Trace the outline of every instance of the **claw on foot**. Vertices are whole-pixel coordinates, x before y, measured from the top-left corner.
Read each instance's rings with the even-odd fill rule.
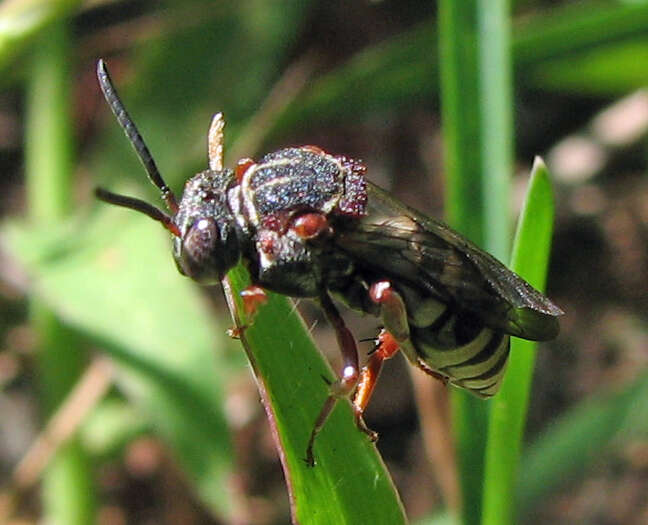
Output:
[[[226,330],[226,334],[231,338],[236,340],[240,339],[242,335],[248,327],[250,325],[243,325],[239,327],[235,326],[231,327]]]

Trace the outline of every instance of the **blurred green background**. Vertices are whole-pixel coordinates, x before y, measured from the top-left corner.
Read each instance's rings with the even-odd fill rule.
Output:
[[[293,517],[303,523],[400,522],[399,498],[411,523],[575,523],[642,524],[648,522],[648,195],[646,135],[648,126],[648,1],[471,0],[466,2],[366,1],[72,1],[6,0],[0,4],[0,160],[2,168],[0,259],[0,523],[149,523],[284,524]],[[184,180],[206,167],[206,134],[212,114],[221,110],[226,116],[226,165],[288,145],[317,144],[328,151],[365,160],[370,179],[430,216],[443,217],[506,262],[535,155],[543,156],[549,172],[538,165],[526,216],[550,223],[556,206],[546,293],[565,311],[558,339],[538,346],[526,417],[526,383],[493,403],[468,400],[417,377],[400,357],[387,364],[366,418],[380,434],[379,448],[386,472],[345,413],[330,423],[332,465],[326,459],[312,471],[300,466],[301,445],[283,441],[290,492],[245,352],[224,333],[232,323],[219,288],[201,290],[176,272],[165,231],[144,216],[95,202],[91,191],[97,184],[157,204],[159,200],[102,97],[94,75],[97,58],[106,59],[114,81],[170,186],[179,194]],[[290,384],[288,413],[312,421],[326,391],[305,337],[297,343],[306,372],[286,376],[281,357],[264,369],[263,352],[279,357],[291,332],[304,329],[293,317],[280,341],[252,337],[250,357],[278,415],[285,409],[271,379]],[[542,275],[542,256],[550,247],[544,233],[518,240],[515,261],[523,275]],[[334,364],[339,357],[334,336],[310,302],[297,305],[321,350]],[[380,321],[345,315],[357,339],[373,338]],[[269,326],[288,318],[292,307],[278,299]],[[501,455],[509,432],[514,436],[511,455]],[[533,350],[515,347],[518,352],[533,366]],[[517,402],[522,407],[510,423],[507,412]],[[519,452],[514,439],[525,432]],[[301,424],[297,439],[310,431]],[[336,506],[336,522],[326,511]]]

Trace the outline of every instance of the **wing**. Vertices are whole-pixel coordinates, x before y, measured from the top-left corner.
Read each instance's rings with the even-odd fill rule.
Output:
[[[355,259],[358,264],[376,273],[385,275],[397,282],[406,282],[418,289],[427,290],[431,295],[452,306],[475,313],[491,328],[526,339],[545,340],[555,337],[559,329],[557,317],[564,313],[547,298],[493,257],[441,222],[431,219],[395,200],[383,190],[368,182],[368,214],[360,220],[352,221],[349,226],[341,229],[335,237],[336,244]]]

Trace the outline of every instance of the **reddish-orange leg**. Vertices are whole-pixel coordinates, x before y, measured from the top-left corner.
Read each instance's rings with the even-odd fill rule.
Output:
[[[419,357],[409,341],[409,327],[406,308],[403,300],[399,293],[394,289],[389,281],[386,280],[382,281],[378,281],[371,286],[369,290],[370,299],[381,306],[381,315],[385,323],[388,332],[397,347],[387,358],[392,356],[399,348],[402,349],[411,363],[419,368],[429,375],[439,380],[446,386],[448,382],[448,378],[431,368]]]
[[[362,368],[356,392],[353,399],[353,407],[357,426],[364,432],[368,434],[373,442],[378,439],[377,433],[368,428],[363,418],[363,414],[373,393],[376,384],[384,361],[392,357],[399,351],[399,345],[391,334],[387,330],[382,329],[377,338],[377,346],[371,354],[365,366]]]
[[[306,460],[309,465],[314,466],[313,446],[316,436],[320,432],[339,398],[348,396],[357,386],[353,402],[356,423],[359,429],[366,433],[374,442],[377,438],[377,434],[366,426],[362,416],[372,394],[381,369],[383,361],[393,356],[399,349],[400,344],[409,339],[409,331],[405,306],[401,297],[392,287],[390,281],[378,281],[371,286],[369,292],[371,300],[380,305],[386,329],[382,330],[378,338],[378,345],[360,373],[358,369],[358,356],[355,341],[329,296],[325,292],[320,299],[321,305],[330,323],[335,330],[343,358],[342,373],[337,381],[331,385],[330,393],[316,421],[308,443]]]
[[[243,304],[243,309],[246,316],[247,324],[237,327],[230,328],[227,332],[230,337],[238,339],[243,331],[252,323],[253,319],[256,314],[259,307],[267,302],[268,299],[264,289],[256,285],[250,285],[240,292],[240,294]]]
[[[357,426],[369,435],[374,441],[378,438],[377,434],[368,428],[363,419],[363,414],[373,393],[384,361],[391,358],[401,349],[401,345],[409,340],[409,327],[405,305],[401,297],[393,288],[390,281],[384,280],[373,283],[369,289],[370,300],[381,306],[381,316],[386,326],[379,334],[377,340],[377,345],[362,370],[356,393],[353,400],[353,405]]]

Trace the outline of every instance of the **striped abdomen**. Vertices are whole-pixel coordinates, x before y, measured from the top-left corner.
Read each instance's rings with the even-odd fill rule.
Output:
[[[429,369],[447,377],[450,383],[464,388],[481,397],[489,397],[497,393],[505,370],[509,352],[509,336],[486,326],[476,314],[454,309],[432,298],[422,298],[410,290],[405,290],[403,296],[407,307],[410,326],[410,338],[419,358],[419,365],[424,369]]]

